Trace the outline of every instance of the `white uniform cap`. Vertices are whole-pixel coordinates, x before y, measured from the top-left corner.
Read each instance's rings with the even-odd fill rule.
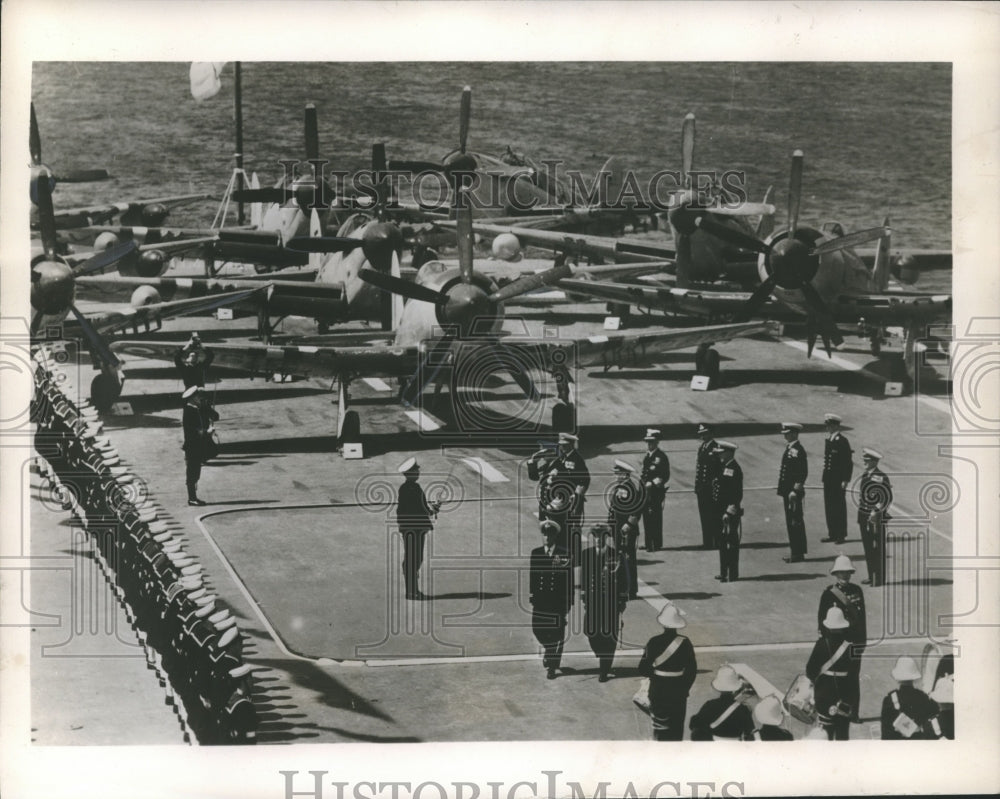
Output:
[[[696,433],[700,435],[700,434],[705,433],[710,433],[711,431],[709,426],[703,423],[699,423]]]
[[[781,428],[782,432],[786,432],[792,430],[797,432],[802,431],[803,425],[795,422],[781,422]]]
[[[870,457],[879,460],[883,457],[881,453],[873,449],[865,447],[867,448],[863,448],[863,457]]]
[[[738,449],[737,445],[729,441],[723,440],[718,440],[716,443],[716,451],[728,449],[735,451]]]
[[[644,440],[659,440],[661,437],[661,431],[657,429],[647,429]]]
[[[837,556],[833,565],[830,571],[831,574],[835,574],[838,572],[854,572],[856,570],[848,556],[842,554]]]
[[[921,673],[914,659],[907,656],[901,656],[898,659],[891,673],[893,679],[899,681],[914,681],[921,679]]]
[[[229,627],[220,637],[218,643],[219,647],[225,648],[235,640],[238,634],[238,631],[235,625]]]
[[[156,519],[154,513],[154,519],[148,522],[149,529],[153,534],[158,535],[168,531],[168,526],[166,522],[162,520]]]
[[[823,622],[823,626],[830,630],[845,629],[850,627],[845,617],[842,609],[834,606],[829,608]]]
[[[198,618],[204,618],[212,613],[214,605],[214,601],[210,604],[206,604],[202,607],[195,611],[194,615]]]
[[[715,678],[713,679],[712,686],[715,690],[722,692],[731,692],[739,690],[742,686],[742,682],[739,676],[732,666],[728,665],[723,665],[719,669]]]
[[[557,531],[559,530],[559,525],[555,520],[547,519],[540,522],[540,531],[544,532],[546,530],[551,529]]]
[[[238,678],[244,677],[252,671],[251,664],[243,664],[232,669],[228,672],[231,677]]]
[[[579,439],[577,436],[569,433],[561,432],[563,433],[559,433],[558,440],[559,444],[572,443],[578,443]]]
[[[824,422],[834,422],[838,424],[843,420],[839,415],[832,413],[826,413],[824,416]]]
[[[681,629],[686,627],[687,623],[683,617],[685,613],[672,604],[667,604],[662,610],[657,618],[657,622],[666,629]]]
[[[406,459],[402,464],[400,464],[397,471],[403,474],[410,472],[419,467],[419,465],[414,457]]]
[[[192,564],[184,566],[181,569],[182,574],[185,576],[193,576],[199,573],[202,569],[201,565],[193,563]]]
[[[217,629],[225,629],[232,625],[235,621],[230,615],[228,609],[222,609],[209,616],[209,621],[215,625]],[[228,618],[229,622],[225,623]]]
[[[617,459],[615,459],[613,463],[613,467],[615,471],[618,471],[630,473],[634,473],[635,469],[631,465],[624,461]]]
[[[771,695],[763,698],[753,709],[753,718],[760,725],[780,725],[783,719],[784,713],[780,700],[776,697]]]

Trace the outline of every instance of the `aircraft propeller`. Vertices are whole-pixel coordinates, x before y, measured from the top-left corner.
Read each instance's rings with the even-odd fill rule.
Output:
[[[807,322],[809,356],[814,346],[817,332],[821,335],[827,355],[832,357],[830,341],[838,346],[843,340],[833,320],[831,312],[811,281],[819,269],[821,256],[881,238],[887,234],[887,228],[883,226],[863,230],[817,243],[818,233],[812,229],[799,227],[799,215],[801,203],[801,186],[804,158],[802,150],[796,150],[792,157],[787,220],[787,229],[765,240],[721,224],[707,215],[695,218],[696,227],[722,240],[748,250],[764,255],[764,267],[768,276],[755,290],[739,315],[743,319],[749,319],[767,299],[775,286],[790,290],[801,290],[810,312]]]
[[[42,163],[42,149],[40,132],[33,103],[30,104],[30,122],[29,147],[32,169],[32,200],[35,201],[36,191],[34,186],[35,180],[45,177],[50,181],[50,192],[54,187],[56,183],[76,183],[101,181],[111,178],[106,169],[71,170],[57,175],[53,173]]]

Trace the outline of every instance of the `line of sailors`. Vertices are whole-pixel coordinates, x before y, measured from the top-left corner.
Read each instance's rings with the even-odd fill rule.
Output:
[[[222,607],[204,579],[202,566],[184,550],[182,538],[172,532],[134,474],[123,464],[110,441],[102,435],[97,411],[84,402],[78,407],[60,390],[58,376],[40,364],[36,367],[31,419],[36,423],[35,448],[42,457],[41,472],[62,499],[63,509],[71,510],[88,533],[117,583],[113,589],[169,696],[175,691],[184,701],[178,712],[200,743],[255,743],[257,718],[252,702],[251,667],[242,660],[243,639],[229,610]]]

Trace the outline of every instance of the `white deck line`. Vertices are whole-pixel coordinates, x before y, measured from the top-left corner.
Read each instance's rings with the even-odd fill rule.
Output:
[[[391,391],[391,386],[379,377],[363,377],[363,381],[376,391],[385,392]]]
[[[469,457],[461,459],[463,463],[492,483],[509,482],[509,478],[482,458],[480,457]]]
[[[433,431],[439,429],[443,425],[437,420],[420,410],[406,410],[405,415],[415,422],[421,431]]]

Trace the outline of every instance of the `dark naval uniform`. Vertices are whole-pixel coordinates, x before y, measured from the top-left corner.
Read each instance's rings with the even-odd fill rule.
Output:
[[[697,454],[694,490],[697,498],[703,538],[703,547],[715,549],[718,545],[721,517],[721,512],[713,495],[713,488],[720,469],[719,459],[714,453],[716,443],[714,438],[700,444]]]
[[[825,630],[815,645],[806,666],[806,676],[814,683],[814,701],[820,725],[824,728],[830,740],[849,740],[849,721],[858,709],[849,704],[853,692],[850,659],[851,642],[845,637],[843,630]]]
[[[194,386],[205,386],[205,372],[214,360],[214,354],[211,350],[199,347],[193,350],[186,348],[179,348],[175,351],[174,362],[181,375],[185,389]],[[196,355],[194,362],[190,364],[186,362],[186,356],[192,352]]]
[[[909,684],[904,683],[897,689],[890,692],[883,701],[881,711],[881,739],[886,740],[935,740],[943,737],[941,725],[938,718],[940,708],[936,702],[928,697],[927,694]]]
[[[869,579],[873,588],[881,585],[885,582],[886,560],[886,534],[885,523],[890,517],[887,511],[893,497],[891,484],[888,477],[876,467],[863,473],[860,479],[860,494],[857,518],[861,533]]]
[[[718,697],[707,701],[698,712],[690,720],[691,740],[705,741],[716,740],[741,740],[753,733],[754,725],[751,710],[730,692],[724,692]]]
[[[819,602],[818,619],[819,633],[823,633],[822,621],[826,617],[828,609],[834,606],[840,608],[849,624],[845,637],[851,642],[849,662],[849,690],[847,700],[852,706],[855,719],[859,710],[860,694],[860,675],[861,661],[867,642],[866,612],[863,592],[860,586],[851,583],[847,583],[842,586],[835,584],[824,589]]]
[[[183,448],[185,454],[186,480],[189,501],[197,501],[197,484],[200,478],[202,465],[208,458],[210,442],[209,426],[219,419],[219,415],[214,409],[200,401],[196,395],[185,402],[182,414],[182,424],[184,437]]]
[[[418,482],[408,480],[400,486],[398,493],[397,522],[404,542],[404,554],[402,566],[407,597],[419,594],[419,573],[424,555],[425,537],[434,528],[431,519],[433,509],[426,499],[423,489]]]
[[[739,564],[743,487],[743,473],[738,463],[733,459],[721,465],[715,484],[715,499],[720,518],[719,539],[720,577],[723,582],[739,580]]]
[[[785,516],[792,561],[800,561],[807,552],[807,545],[803,511],[804,501],[804,486],[801,493],[792,489],[797,484],[804,484],[808,474],[808,466],[806,453],[799,440],[789,442],[783,452],[778,479],[777,494],[783,498]]]
[[[566,629],[566,617],[573,600],[572,592],[573,580],[572,568],[569,552],[558,544],[550,548],[543,545],[532,550],[530,558],[529,591],[529,600],[532,606],[532,631],[544,650],[543,665],[546,669],[557,669],[560,665]]]
[[[581,577],[582,597],[585,608],[584,619],[584,630],[592,650],[598,658],[601,676],[606,678],[611,669],[620,631],[621,615],[626,607],[628,596],[627,581],[619,554],[613,550],[595,546],[584,549],[581,558]]]
[[[648,640],[638,667],[639,672],[650,679],[649,691],[650,707],[654,739],[660,741],[679,741],[683,739],[684,725],[688,695],[696,677],[697,665],[694,650],[690,640],[672,628]]]
[[[836,543],[842,543],[847,537],[847,513],[845,491],[845,485],[850,483],[853,472],[852,450],[847,439],[838,431],[826,439],[824,447],[824,463],[822,477],[825,510],[828,533],[831,540]]]
[[[638,512],[641,507],[639,503],[643,500],[643,491],[635,482],[630,479],[612,486],[607,522],[614,532],[616,542],[623,561],[623,567],[626,571],[629,598],[636,598],[638,589],[637,564]]]
[[[641,477],[645,490],[645,501],[642,511],[645,545],[647,551],[657,551],[663,547],[663,505],[670,476],[670,467],[667,455],[657,448],[645,454],[642,466]]]
[[[551,518],[565,526],[560,541],[566,541],[574,560],[578,559],[580,548],[580,533],[584,511],[585,495],[591,479],[585,460],[576,449],[563,453],[559,452],[541,459],[528,461],[528,478],[539,481],[539,521]],[[550,512],[548,508],[557,497],[567,503],[565,515]],[[577,494],[577,487],[582,487],[582,493]]]

